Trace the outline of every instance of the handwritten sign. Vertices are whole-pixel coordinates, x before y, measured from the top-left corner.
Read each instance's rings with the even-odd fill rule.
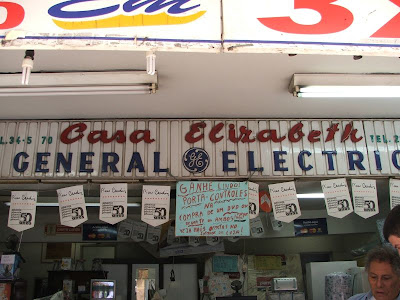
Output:
[[[390,179],[390,209],[393,209],[395,206],[400,205],[400,180],[392,179]]]
[[[213,272],[238,272],[238,257],[236,256],[213,256],[212,261],[212,266]]]
[[[84,196],[83,186],[81,184],[80,186],[76,186],[60,189],[57,190],[59,206],[60,221],[61,225],[63,225],[71,227],[75,227],[88,220],[85,201]]]
[[[375,215],[379,213],[379,208],[377,194],[376,180],[372,180],[352,179],[351,181],[352,187],[352,191],[354,203],[354,212],[365,219]]]
[[[347,179],[341,178],[340,179],[326,180],[321,182],[322,189],[324,194],[325,202],[327,213],[330,216],[338,218],[342,218],[353,212],[353,208],[346,180]]]
[[[170,199],[170,186],[143,186],[142,195],[142,203],[141,220],[146,223],[154,227],[161,225],[169,221]]]
[[[249,221],[249,217],[248,182],[178,182],[177,186],[176,205],[176,236],[250,236]]]
[[[37,192],[31,191],[12,191],[11,196],[11,201],[8,220],[8,227],[20,232],[34,227],[35,221],[36,210],[37,196]]]
[[[100,202],[99,219],[110,224],[115,224],[124,220],[127,218],[127,183],[122,183],[120,184],[102,184],[100,187]]]

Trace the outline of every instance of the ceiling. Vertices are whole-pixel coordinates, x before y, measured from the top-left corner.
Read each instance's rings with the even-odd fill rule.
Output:
[[[0,119],[71,119],[124,118],[304,118],[398,118],[400,114],[400,99],[302,99],[293,97],[288,91],[288,86],[293,73],[400,73],[400,59],[396,57],[365,57],[355,61],[351,55],[300,55],[290,56],[286,54],[217,54],[170,52],[157,52],[156,68],[159,75],[159,89],[155,95],[82,96],[7,98],[1,99]],[[145,52],[114,51],[36,50],[33,72],[47,71],[144,70],[146,65]],[[21,65],[24,54],[24,50],[2,50],[0,57],[0,73],[21,72]]]

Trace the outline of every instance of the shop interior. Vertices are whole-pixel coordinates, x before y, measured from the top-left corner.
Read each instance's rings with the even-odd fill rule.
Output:
[[[118,236],[113,240],[88,240],[82,231],[58,232],[59,216],[58,207],[38,206],[35,227],[20,234],[7,227],[8,206],[11,190],[38,190],[38,203],[57,203],[57,189],[75,185],[77,183],[5,183],[0,185],[1,242],[0,253],[19,252],[25,261],[20,266],[21,295],[25,294],[26,299],[37,299],[63,289],[63,279],[72,279],[74,299],[90,299],[93,287],[91,279],[105,279],[115,285],[113,291],[115,299],[151,300],[156,290],[163,300],[215,299],[219,296],[232,296],[236,292],[243,296],[255,296],[246,299],[317,299],[323,276],[308,266],[311,262],[327,262],[323,272],[336,272],[345,271],[351,267],[363,267],[363,258],[368,250],[383,242],[378,229],[380,220],[384,219],[389,210],[389,179],[377,179],[380,214],[365,219],[353,213],[341,219],[327,216],[324,199],[300,198],[301,219],[326,219],[327,230],[323,233],[295,236],[294,223],[281,223],[280,228],[272,226],[270,213],[259,212],[264,231],[256,237],[252,236],[235,239],[221,238],[209,246],[202,237],[197,247],[189,246],[187,238],[175,239],[171,244],[167,243],[168,226],[164,226],[159,243],[138,242]],[[295,183],[297,194],[322,193],[320,181],[314,179],[304,180],[297,179]],[[83,182],[86,204],[99,202],[99,183]],[[140,204],[143,183],[128,183],[128,203]],[[278,293],[274,289],[273,278],[295,278],[296,288]],[[88,206],[88,224],[104,224],[98,218],[99,208]],[[175,183],[164,182],[159,185],[171,185],[171,220],[175,219]],[[128,207],[128,219],[140,221],[141,207]],[[71,265],[64,271],[60,266],[63,258],[71,258]],[[277,182],[256,182],[260,185],[260,191],[267,190],[269,184]],[[229,256],[237,267],[236,272],[228,272],[230,263]],[[219,263],[224,267],[217,269],[218,258],[225,256]],[[14,249],[8,249],[14,241]],[[341,268],[339,261],[344,263]]]

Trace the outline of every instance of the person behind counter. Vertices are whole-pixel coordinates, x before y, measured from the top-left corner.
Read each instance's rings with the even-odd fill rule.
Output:
[[[368,293],[358,294],[351,297],[347,300],[400,300],[400,257],[396,251],[390,247],[386,246],[382,246],[370,250],[367,255],[365,265],[365,269],[368,274],[368,279],[370,286],[370,290]]]
[[[383,234],[385,239],[395,248],[396,248],[400,255],[400,205],[396,205],[390,212],[385,220],[383,228]]]

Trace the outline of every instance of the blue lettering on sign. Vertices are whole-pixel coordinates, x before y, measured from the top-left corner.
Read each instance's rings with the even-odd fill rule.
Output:
[[[191,148],[184,153],[182,160],[184,166],[186,170],[192,173],[200,173],[204,171],[208,168],[210,162],[210,158],[208,154],[204,149],[198,148]]]
[[[103,16],[112,13],[116,11],[120,8],[120,4],[113,5],[106,7],[97,9],[82,11],[75,11],[70,7],[74,5],[85,2],[92,2],[98,0],[70,0],[68,1],[62,2],[51,7],[48,12],[51,17],[72,19],[77,18],[82,18]],[[171,14],[180,14],[194,9],[200,6],[200,4],[184,8],[181,6],[193,0],[144,0],[128,0],[122,7],[125,12],[129,13],[142,7],[148,4],[148,6],[145,10],[146,13],[153,13],[162,9],[166,7],[170,6],[167,12]],[[67,7],[70,10],[66,10]]]

